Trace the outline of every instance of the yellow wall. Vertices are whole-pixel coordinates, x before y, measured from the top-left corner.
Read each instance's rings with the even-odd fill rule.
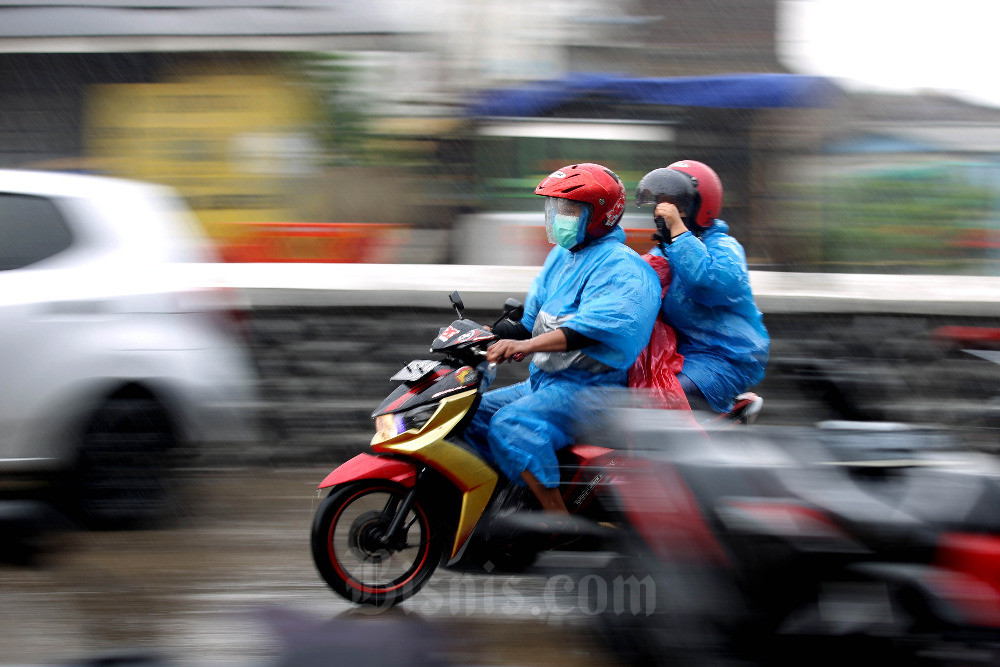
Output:
[[[186,198],[210,234],[219,237],[229,235],[233,222],[292,221],[287,183],[307,167],[311,143],[307,130],[314,116],[310,96],[273,74],[187,75],[163,83],[98,85],[90,89],[85,112],[85,151],[110,174],[172,185]]]

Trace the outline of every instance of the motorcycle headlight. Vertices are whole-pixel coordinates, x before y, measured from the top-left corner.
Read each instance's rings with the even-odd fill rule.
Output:
[[[375,420],[377,436],[378,440],[385,440],[396,436],[408,430],[418,430],[424,426],[437,409],[437,404],[418,407],[404,412],[379,415]]]

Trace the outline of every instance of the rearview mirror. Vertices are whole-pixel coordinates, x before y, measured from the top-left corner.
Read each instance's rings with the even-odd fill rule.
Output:
[[[450,301],[454,307],[460,319],[463,317],[462,311],[464,308],[464,304],[460,295],[457,290],[452,292],[449,296]]]
[[[504,317],[516,322],[522,318],[524,311],[524,305],[515,299],[509,297],[504,304]]]

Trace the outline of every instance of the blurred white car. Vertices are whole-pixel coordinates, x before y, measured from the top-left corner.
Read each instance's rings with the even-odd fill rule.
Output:
[[[168,188],[108,178],[51,172],[0,170],[0,484],[45,478],[59,486],[81,517],[91,522],[146,520],[163,511],[168,495],[165,473],[188,444],[243,441],[256,437],[252,411],[256,381],[246,341],[240,337],[239,305],[234,292],[211,282],[209,269],[216,260],[182,201]]]

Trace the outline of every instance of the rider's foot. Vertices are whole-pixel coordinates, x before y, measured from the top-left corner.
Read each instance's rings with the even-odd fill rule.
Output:
[[[521,475],[526,484],[538,500],[543,510],[553,513],[569,514],[560,490],[558,487],[552,488],[545,487],[530,471],[525,470]]]

